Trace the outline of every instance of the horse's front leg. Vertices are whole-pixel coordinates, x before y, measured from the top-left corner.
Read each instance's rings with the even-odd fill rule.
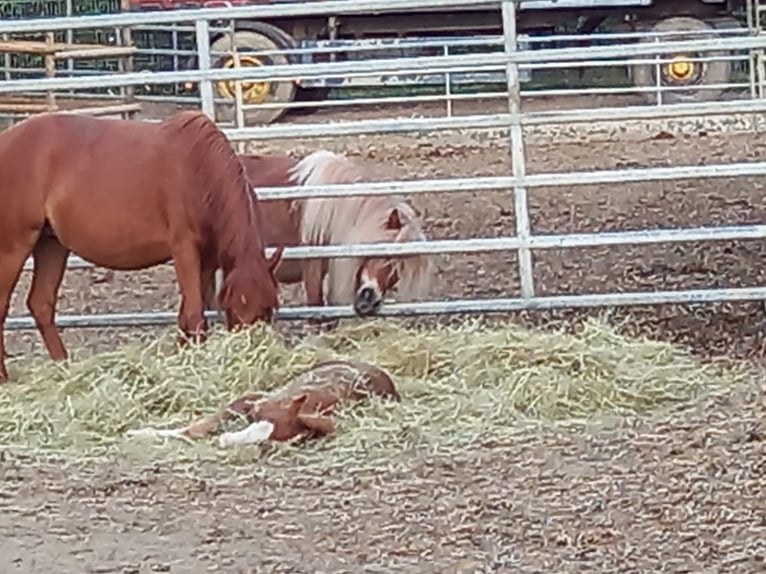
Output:
[[[323,282],[325,273],[323,260],[319,259],[304,260],[303,267],[303,281],[307,305],[323,307],[325,303],[323,289]],[[312,318],[308,319],[309,325],[313,327],[323,327],[327,330],[337,326],[338,321],[334,319],[324,318]]]
[[[218,310],[217,296],[217,287],[215,279],[216,268],[203,267],[201,273],[201,290],[204,302],[205,310]]]
[[[205,340],[208,327],[204,314],[204,304],[200,255],[199,251],[193,243],[189,242],[177,246],[173,251],[173,262],[181,295],[181,302],[178,319],[178,325],[182,335],[179,343],[184,344],[189,340],[199,344]]]

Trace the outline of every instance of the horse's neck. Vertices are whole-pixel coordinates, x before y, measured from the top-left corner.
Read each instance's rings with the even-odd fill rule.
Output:
[[[260,233],[263,218],[255,198],[242,194],[240,199],[229,198],[229,200],[222,198],[214,222],[210,222],[213,233],[213,242],[221,266],[225,273],[241,263],[252,258],[254,253],[263,253],[264,249],[263,240]]]

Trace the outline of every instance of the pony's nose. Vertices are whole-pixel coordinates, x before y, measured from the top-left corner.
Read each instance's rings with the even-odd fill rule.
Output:
[[[357,298],[361,302],[368,303],[372,303],[375,297],[375,292],[373,288],[368,286],[364,286],[359,292]]]
[[[377,292],[373,287],[365,286],[358,291],[354,303],[354,309],[357,314],[361,316],[367,316],[375,313],[381,305],[382,301]]]

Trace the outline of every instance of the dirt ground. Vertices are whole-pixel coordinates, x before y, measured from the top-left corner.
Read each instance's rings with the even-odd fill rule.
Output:
[[[574,431],[546,432],[511,445],[480,444],[459,458],[407,453],[392,455],[392,471],[370,475],[263,467],[215,469],[200,463],[193,473],[164,465],[142,470],[115,463],[63,469],[59,463],[33,464],[0,455],[0,552],[7,572],[174,572],[761,572],[766,570],[766,522],[763,429],[766,394],[757,385],[745,393],[710,399],[683,412],[665,413],[650,421],[626,421],[621,429],[588,433]],[[754,178],[716,179],[532,189],[529,198],[534,233],[562,233],[764,222],[764,182]],[[764,284],[764,245],[761,240],[545,251],[534,253],[535,287],[543,295]],[[766,145],[760,134],[713,134],[700,131],[668,137],[537,140],[527,150],[528,172],[556,172],[643,166],[696,165],[762,159]],[[271,143],[256,149],[299,153],[318,145],[355,155],[381,178],[408,179],[510,174],[510,152],[504,139],[460,136],[338,138],[311,144]],[[760,360],[763,353],[763,304],[734,303],[690,307],[674,306],[611,309],[612,318],[632,332],[678,342],[700,355]],[[60,314],[176,309],[177,291],[170,267],[129,274],[90,270],[68,272],[59,305]],[[498,237],[516,232],[512,192],[419,195],[413,200],[433,238]],[[514,252],[440,257],[433,298],[518,296],[518,266]],[[105,349],[163,329],[122,330],[66,330],[65,340],[74,355]],[[496,319],[544,325],[577,319],[601,309],[507,314]],[[24,361],[43,356],[37,332],[11,333],[8,349]],[[27,276],[17,289],[12,313],[23,315]],[[354,113],[318,113],[298,121],[328,121]],[[300,303],[300,291],[286,289],[286,304]]]
[[[686,410],[664,414],[649,421],[626,421],[622,429],[606,432],[546,432],[512,444],[478,444],[469,452],[452,457],[392,453],[392,470],[374,473],[322,472],[270,467],[212,468],[203,464],[191,472],[162,465],[138,470],[119,464],[73,468],[35,465],[5,460],[0,495],[0,552],[6,573],[290,572],[545,573],[618,572],[757,573],[766,567],[766,474],[763,419],[766,395],[760,391],[713,398]]]

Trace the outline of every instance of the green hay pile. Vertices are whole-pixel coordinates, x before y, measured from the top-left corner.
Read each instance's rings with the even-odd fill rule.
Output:
[[[603,323],[589,320],[574,334],[528,330],[513,324],[491,328],[475,323],[424,330],[408,329],[391,320],[362,323],[308,338],[291,347],[265,326],[234,335],[216,330],[205,345],[178,351],[171,337],[62,365],[44,361],[25,368],[11,384],[0,390],[0,447],[27,455],[78,458],[113,455],[156,461],[207,459],[251,460],[257,456],[281,457],[324,465],[379,465],[402,453],[462,450],[478,443],[507,441],[535,425],[590,423],[637,414],[727,388],[750,375],[747,371],[706,366],[669,344],[623,337]],[[404,398],[401,404],[376,399],[348,406],[342,414],[336,436],[299,445],[218,449],[215,437],[193,443],[125,437],[125,430],[145,426],[177,426],[212,412],[248,389],[271,389],[317,361],[336,357],[368,360],[390,371]]]

